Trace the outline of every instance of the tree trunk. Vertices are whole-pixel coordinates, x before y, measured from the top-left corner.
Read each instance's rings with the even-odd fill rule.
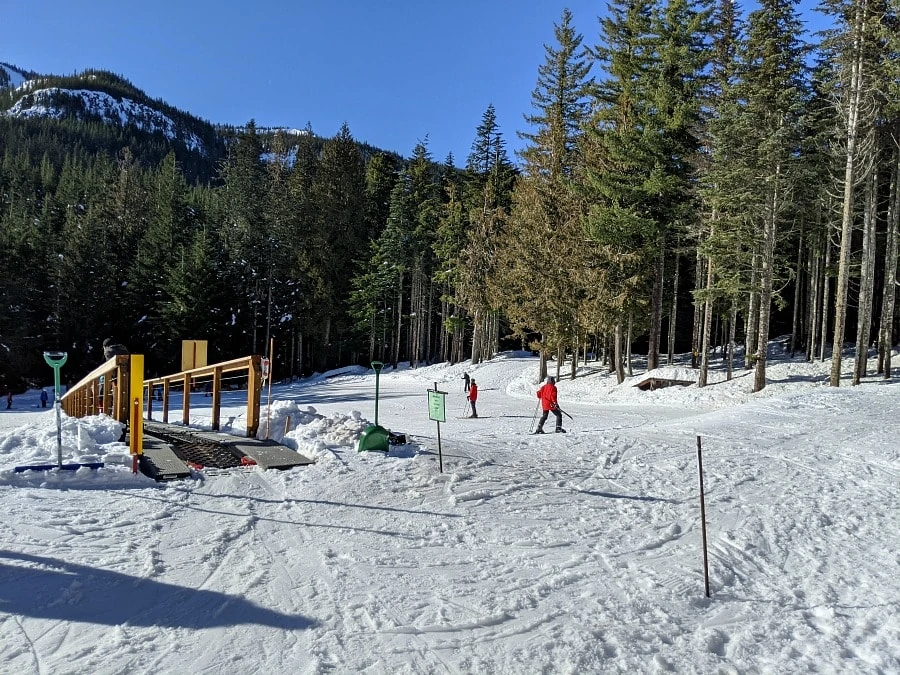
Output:
[[[676,246],[674,269],[673,284],[672,301],[670,306],[669,319],[667,362],[668,365],[672,365],[674,361],[676,319],[678,302],[679,273],[680,263],[680,250]]]
[[[731,318],[729,328],[728,348],[727,369],[727,380],[731,380],[733,376],[734,358],[734,353],[736,334],[736,328],[738,312],[738,306],[736,301],[732,301]]]
[[[856,7],[852,33],[854,49],[849,86],[849,97],[847,113],[847,140],[844,175],[841,234],[838,265],[838,277],[835,290],[834,330],[832,344],[832,359],[830,379],[830,385],[835,387],[840,386],[842,355],[845,334],[850,268],[850,256],[852,243],[854,186],[859,125],[860,106],[863,82],[863,52],[862,43],[866,42],[866,0],[862,0]]]
[[[761,268],[761,283],[759,297],[759,323],[757,353],[757,359],[753,391],[758,392],[766,387],[766,365],[773,289],[778,201],[780,197],[780,165],[775,170],[774,177],[775,181],[768,212],[765,219],[762,263]]]
[[[702,335],[701,346],[700,369],[698,380],[698,388],[705,387],[708,382],[708,373],[713,306],[712,291],[714,279],[713,262],[711,258],[707,259],[706,282],[706,298],[704,304],[701,335]]]
[[[796,267],[793,304],[792,331],[790,345],[790,354],[792,358],[794,357],[801,334],[802,329],[800,325],[800,309],[802,302],[803,294],[802,296],[803,288],[802,280],[806,277],[803,273],[804,260],[804,236],[801,227],[801,233],[799,238]]]
[[[624,381],[624,375],[622,347],[623,337],[623,328],[621,320],[616,323],[615,331],[614,346],[615,371],[618,385]]]
[[[543,383],[547,376],[547,354],[543,346],[540,350],[539,361],[539,366],[538,381]],[[543,334],[541,340],[543,345]]]
[[[825,259],[823,267],[822,282],[821,316],[820,343],[818,347],[819,361],[824,361],[828,330],[828,318],[829,314],[827,310],[830,303],[830,279],[828,273],[831,263],[831,248],[830,237],[826,237],[825,242]]]
[[[391,363],[393,368],[396,369],[399,363],[402,327],[403,287],[403,272],[401,271],[399,275],[397,294],[396,300],[395,333]]]
[[[879,343],[882,354],[881,361],[884,380],[891,380],[891,360],[893,341],[893,329],[895,308],[897,273],[897,263],[900,234],[900,146],[894,148],[894,162],[888,211],[884,280],[884,292],[883,296]]]
[[[693,301],[694,311],[691,348],[692,354],[691,368],[699,368],[699,363],[698,359],[701,347],[701,337],[703,317],[703,306],[695,300]],[[695,283],[695,290],[699,290],[703,277],[703,273],[702,257],[698,250],[696,254],[695,275],[694,274]]]
[[[752,256],[751,285],[746,325],[745,328],[745,361],[744,368],[750,370],[754,365],[753,360],[757,351],[757,347],[759,312],[759,292],[757,288],[759,280],[759,260],[760,256],[757,249]]]
[[[809,282],[807,286],[807,305],[808,309],[807,320],[806,358],[807,362],[812,362],[814,358],[815,347],[817,343],[820,320],[819,314],[820,310],[819,300],[821,296],[822,280],[821,244],[816,243],[811,245],[809,259]]]
[[[648,348],[647,365],[648,370],[658,369],[660,343],[663,297],[663,282],[665,258],[665,248],[662,242],[659,243],[660,249],[654,276],[651,299],[651,307],[650,328]]]
[[[633,376],[633,372],[632,351],[631,346],[633,339],[633,315],[629,313],[629,317],[627,333],[626,351],[627,369],[627,374],[629,377]]]
[[[852,381],[852,385],[858,385],[865,376],[867,371],[868,349],[870,342],[874,292],[876,224],[877,218],[877,171],[872,170],[867,178],[866,185],[862,253],[860,269],[860,286],[858,302],[856,345],[856,355]]]

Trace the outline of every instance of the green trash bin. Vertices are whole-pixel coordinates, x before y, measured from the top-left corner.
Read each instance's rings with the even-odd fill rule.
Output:
[[[358,452],[367,451],[378,451],[389,452],[389,440],[390,432],[379,425],[370,425],[365,429],[360,437],[358,448]]]

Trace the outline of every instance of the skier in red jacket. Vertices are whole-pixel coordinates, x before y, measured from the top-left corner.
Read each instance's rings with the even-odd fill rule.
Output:
[[[562,426],[562,415],[557,402],[557,389],[555,384],[555,380],[552,376],[548,376],[544,385],[540,387],[537,392],[537,396],[540,400],[543,413],[539,421],[535,434],[544,434],[543,426],[547,419],[551,410],[556,415],[556,433],[566,433]]]
[[[468,397],[471,407],[472,413],[470,417],[474,418],[478,417],[476,409],[476,403],[478,391],[477,385],[474,379],[471,379],[469,387]]]

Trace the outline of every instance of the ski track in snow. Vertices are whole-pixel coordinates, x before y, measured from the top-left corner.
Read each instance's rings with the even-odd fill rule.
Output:
[[[900,672],[900,602],[896,523],[900,458],[894,445],[897,386],[835,391],[781,389],[774,397],[739,394],[740,383],[724,383],[706,399],[694,387],[670,391],[666,405],[646,404],[630,389],[608,404],[592,402],[615,394],[602,373],[558,385],[570,434],[528,436],[534,408],[532,359],[505,357],[493,362],[382,373],[380,424],[407,433],[410,443],[384,453],[356,453],[354,440],[367,421],[350,413],[371,410],[373,378],[355,371],[283,388],[277,396],[298,403],[286,413],[300,421],[285,441],[315,456],[316,464],[284,472],[244,469],[198,474],[185,481],[158,485],[119,466],[70,476],[14,474],[5,469],[37,454],[27,430],[0,437],[0,489],[7,516],[0,524],[4,586],[0,601],[0,671],[18,673],[279,673]],[[467,368],[483,388],[478,402],[486,418],[448,421],[441,430],[444,473],[438,473],[437,430],[425,411],[425,391],[436,381],[448,391],[447,414],[464,405],[460,374]],[[704,598],[695,439],[703,442],[712,598]],[[717,395],[742,400],[737,408],[717,404]]]

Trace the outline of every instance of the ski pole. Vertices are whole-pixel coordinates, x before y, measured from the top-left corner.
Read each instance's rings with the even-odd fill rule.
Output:
[[[562,413],[566,415],[570,419],[574,420],[574,418],[568,413],[562,409],[558,406],[557,405],[557,409]]]
[[[538,401],[534,412],[529,431],[530,433],[534,431],[534,426],[535,420],[537,416],[538,410],[540,407],[540,401]]]

